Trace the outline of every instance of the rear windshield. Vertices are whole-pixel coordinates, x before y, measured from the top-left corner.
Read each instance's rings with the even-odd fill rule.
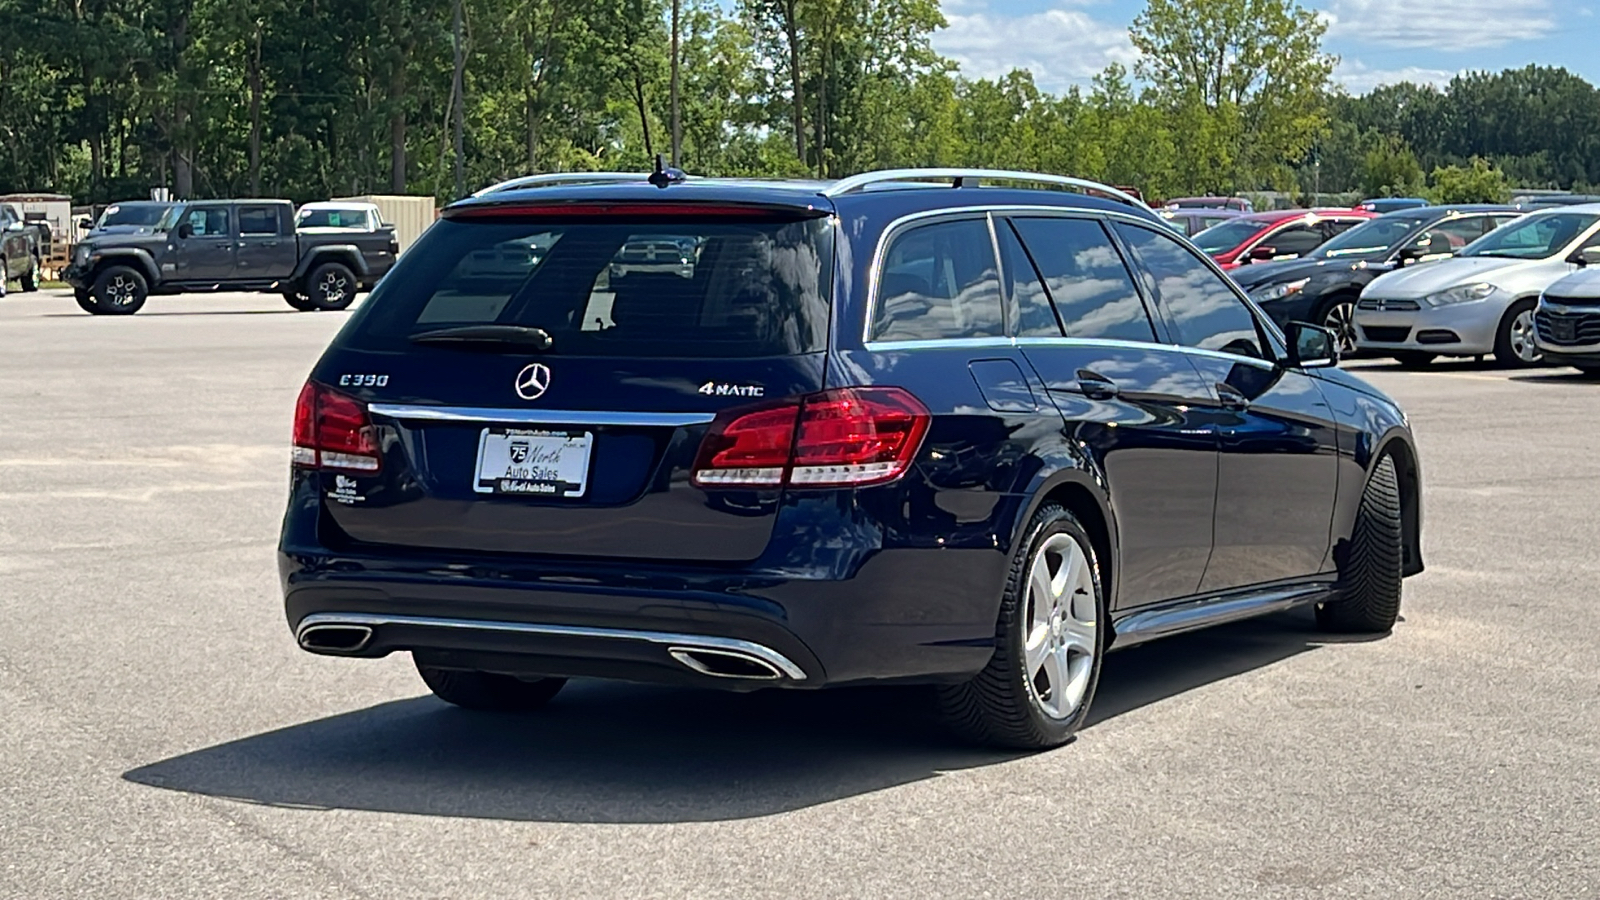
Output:
[[[345,338],[348,345],[370,349],[399,349],[412,334],[456,325],[505,324],[538,327],[551,334],[554,355],[695,358],[748,358],[812,353],[826,349],[833,230],[825,218],[799,221],[532,222],[441,220],[407,253],[373,293]]]
[[[317,208],[317,209],[301,209],[297,215],[296,228],[369,228],[368,210],[349,208],[345,209]]]

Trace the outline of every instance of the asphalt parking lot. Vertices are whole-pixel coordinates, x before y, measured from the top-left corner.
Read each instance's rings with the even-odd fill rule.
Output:
[[[156,298],[134,318],[89,317],[60,292],[0,300],[0,898],[554,897],[1325,897],[1600,898],[1600,544],[1595,537],[1600,384],[1563,368],[1510,373],[1458,362],[1410,373],[1376,363],[1355,366],[1408,407],[1424,455],[1426,574],[1407,582],[1401,626],[1382,640],[1330,642],[1298,612],[1144,646],[1109,657],[1092,725],[1067,748],[1034,756],[977,752],[944,738],[910,690],[731,695],[608,683],[577,683],[533,717],[477,716],[434,701],[401,655],[374,662],[313,657],[296,649],[283,619],[272,550],[285,494],[290,412],[307,370],[346,315],[293,313],[275,296]]]

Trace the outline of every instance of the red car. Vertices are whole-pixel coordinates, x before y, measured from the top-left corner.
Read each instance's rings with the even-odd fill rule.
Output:
[[[1347,209],[1298,209],[1255,213],[1236,217],[1198,233],[1192,239],[1198,248],[1211,255],[1226,271],[1253,262],[1296,258],[1309,252],[1336,235],[1377,215],[1368,211]]]

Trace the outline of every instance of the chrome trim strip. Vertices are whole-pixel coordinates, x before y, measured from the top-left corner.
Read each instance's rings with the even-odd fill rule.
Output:
[[[762,644],[733,638],[676,633],[580,626],[550,625],[514,622],[357,613],[316,613],[307,616],[296,626],[296,643],[304,632],[317,626],[346,625],[372,627],[401,626],[470,631],[482,631],[555,637],[626,640],[686,649],[700,649],[752,656],[772,666],[792,680],[801,681],[807,678],[806,673],[784,655]]]
[[[1155,349],[1188,353],[1235,362],[1242,362],[1269,370],[1277,368],[1279,364],[1272,361],[1185,345],[1112,339],[1061,337],[1027,337],[1023,338],[951,338],[919,340],[876,341],[864,343],[864,349],[870,352],[886,352],[933,348],[999,349],[1024,348],[1031,346],[1054,347],[1101,347],[1138,350]]]
[[[1255,617],[1328,598],[1336,591],[1335,582],[1327,580],[1273,588],[1251,590],[1218,596],[1186,599],[1133,610],[1113,619],[1112,628],[1115,636],[1112,649],[1120,649],[1156,639],[1229,622]]]
[[[715,413],[673,412],[645,412],[483,408],[371,403],[368,408],[371,413],[401,420],[416,421],[492,422],[522,424],[642,426],[673,427],[711,423],[715,417]]]
[[[1091,190],[1107,194],[1110,198],[1135,207],[1149,208],[1130,194],[1111,186],[1081,178],[1016,170],[944,167],[891,169],[864,173],[842,179],[824,190],[823,194],[831,198],[861,190],[872,184],[937,179],[971,179],[981,184],[983,179],[1001,180],[1079,188],[1083,192]]]

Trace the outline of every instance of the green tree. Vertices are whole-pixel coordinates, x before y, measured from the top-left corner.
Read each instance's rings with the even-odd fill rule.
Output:
[[[1231,148],[1207,148],[1213,159],[1227,159],[1231,170],[1228,187],[1250,187],[1288,177],[1287,164],[1304,158],[1325,121],[1325,93],[1335,60],[1320,50],[1327,24],[1292,0],[1150,0],[1129,31],[1134,44],[1142,53],[1136,72],[1151,85],[1158,102],[1179,111],[1189,127],[1206,128],[1205,118],[1214,117],[1209,139],[1226,138]]]
[[[1423,173],[1415,155],[1402,139],[1392,135],[1376,138],[1372,147],[1364,154],[1359,184],[1365,197],[1417,196],[1423,188]]]
[[[1451,166],[1436,168],[1432,174],[1433,186],[1429,193],[1431,200],[1440,204],[1479,203],[1503,203],[1509,199],[1510,190],[1503,172],[1495,168],[1482,158],[1474,156],[1468,166]]]

